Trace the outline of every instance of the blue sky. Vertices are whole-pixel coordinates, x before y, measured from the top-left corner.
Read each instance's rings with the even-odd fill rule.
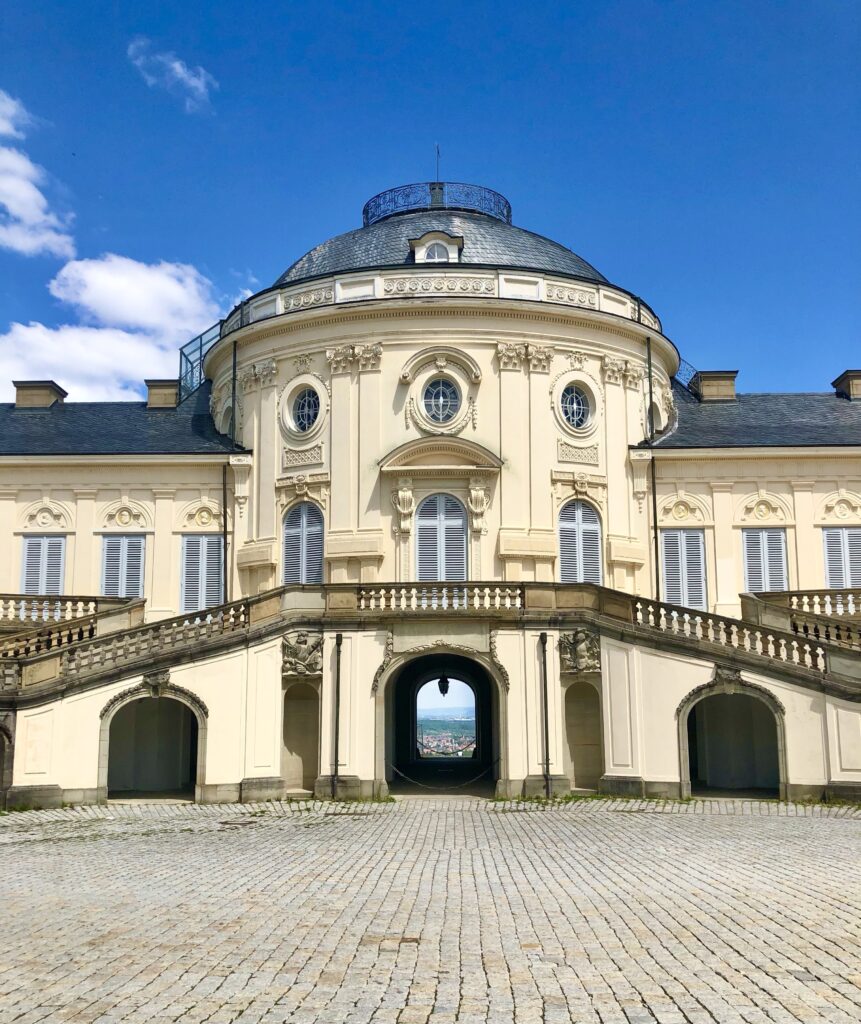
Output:
[[[0,234],[0,398],[9,398],[11,376],[53,376],[77,398],[130,396],[143,377],[174,373],[177,345],[225,311],[241,294],[267,286],[299,255],[328,236],[359,225],[362,202],[385,187],[433,177],[433,143],[442,147],[442,177],[491,185],[511,199],[515,222],[565,243],[655,308],[685,357],[701,368],[740,368],[740,390],[825,390],[842,368],[861,366],[856,310],[861,289],[859,170],[861,150],[861,4],[853,0],[711,2],[425,3],[78,3],[6,0],[0,18]]]
[[[448,692],[444,696],[440,693],[437,679],[425,684],[418,691],[416,705],[418,710],[429,710],[474,708],[475,700],[473,692],[467,684],[457,679],[450,679]]]

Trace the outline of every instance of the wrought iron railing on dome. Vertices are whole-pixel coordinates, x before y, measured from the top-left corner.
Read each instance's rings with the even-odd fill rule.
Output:
[[[204,380],[203,365],[205,355],[221,336],[222,320],[192,339],[180,348],[179,387],[179,401],[181,402],[200,387]]]
[[[363,208],[363,225],[366,226],[399,213],[430,209],[450,209],[474,211],[511,223],[511,206],[507,199],[498,192],[482,186],[453,182],[425,182],[406,185],[384,191],[370,199]]]

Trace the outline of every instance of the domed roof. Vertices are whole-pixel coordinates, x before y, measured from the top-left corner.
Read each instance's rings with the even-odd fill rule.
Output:
[[[415,256],[409,242],[436,230],[464,240],[458,265],[519,268],[605,283],[607,279],[588,263],[568,248],[545,237],[512,225],[509,203],[502,196],[488,189],[445,183],[424,183],[391,190],[371,199],[363,211],[364,226],[337,236],[312,249],[288,268],[275,285],[291,284],[309,279],[358,270],[413,265]]]

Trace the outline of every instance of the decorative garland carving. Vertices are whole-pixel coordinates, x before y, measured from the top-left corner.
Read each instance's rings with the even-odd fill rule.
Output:
[[[506,692],[510,687],[510,682],[509,673],[500,659],[498,654],[497,643],[499,630],[494,629],[489,632],[489,651],[491,660],[499,672],[503,682]]]
[[[283,309],[285,313],[322,304],[334,302],[334,288],[327,286],[322,288],[291,294],[284,292],[282,294]]]
[[[399,517],[398,521],[395,525],[395,533],[409,535],[412,531],[413,517],[416,505],[413,493],[413,482],[411,477],[400,477],[397,482],[397,490],[392,492],[391,498],[392,504]]]
[[[386,295],[457,293],[467,293],[487,295],[496,295],[496,281],[491,278],[440,276],[412,276],[401,278],[388,278],[384,280],[383,289]]]
[[[545,287],[546,301],[569,303],[575,305],[597,308],[597,295],[583,290],[547,282]]]
[[[485,479],[480,477],[471,477],[469,481],[469,495],[467,499],[467,505],[471,515],[471,523],[473,532],[483,535],[487,535],[487,527],[485,515],[490,505],[490,499],[487,493]]]
[[[372,693],[376,695],[378,688],[380,679],[392,660],[394,652],[394,637],[393,632],[389,631],[386,634],[383,660],[375,672],[372,684]]]

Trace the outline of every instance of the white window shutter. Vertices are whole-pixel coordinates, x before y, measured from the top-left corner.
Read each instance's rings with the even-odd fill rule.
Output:
[[[846,555],[848,586],[853,588],[861,586],[861,529],[849,528],[846,531]]]
[[[301,583],[301,506],[296,505],[284,516],[282,531],[282,581],[284,585]]]
[[[129,536],[124,538],[125,554],[125,561],[123,575],[123,588],[122,597],[143,597],[144,581],[145,536]]]
[[[756,529],[746,529],[742,531],[743,543],[745,586],[745,591],[751,593],[761,592],[767,590],[765,561],[763,547],[763,536],[764,531]]]
[[[104,536],[103,544],[102,594],[106,597],[119,597],[124,596],[122,592],[122,570],[124,538],[117,536]]]
[[[563,506],[559,515],[560,581],[564,583],[592,583],[601,585],[603,580],[602,567],[602,544],[600,519],[596,510],[585,502],[574,500]]]
[[[466,516],[464,508],[456,499],[446,494],[443,501],[443,514],[444,518],[442,534],[443,546],[443,574],[441,578],[446,581],[457,582],[465,581],[467,577],[467,541]]]
[[[303,503],[302,507],[304,523],[303,566],[304,570],[302,582],[306,584],[323,584],[323,538],[324,534],[322,513],[318,507],[311,503]]]
[[[63,594],[65,541],[65,537],[47,537],[45,545],[45,558],[44,593],[52,595]]]
[[[703,531],[699,530],[683,530],[685,571],[686,596],[685,605],[692,608],[705,610],[707,605],[704,541]]]
[[[214,607],[225,602],[223,580],[223,539],[221,535],[209,535],[204,538],[206,554],[205,565],[203,603],[199,606],[203,608]]]
[[[762,540],[764,551],[764,562],[766,569],[765,579],[766,589],[770,591],[782,591],[788,589],[788,579],[785,532],[783,529],[767,529],[762,531]]]
[[[440,495],[434,495],[425,499],[417,509],[416,520],[417,579],[421,582],[440,580],[439,554],[439,537]]]
[[[22,582],[22,593],[30,595],[37,595],[42,593],[43,579],[42,569],[44,544],[47,538],[41,537],[24,537],[24,545]]]
[[[684,605],[682,548],[681,531],[677,530],[661,530],[662,562],[662,576],[664,600],[671,604]]]
[[[844,530],[839,528],[829,528],[823,530],[826,575],[826,588],[831,589],[841,589],[847,586],[847,578],[845,552]]]
[[[197,611],[201,606],[202,552],[202,548],[205,538],[198,535],[183,537],[183,544],[182,613]]]

